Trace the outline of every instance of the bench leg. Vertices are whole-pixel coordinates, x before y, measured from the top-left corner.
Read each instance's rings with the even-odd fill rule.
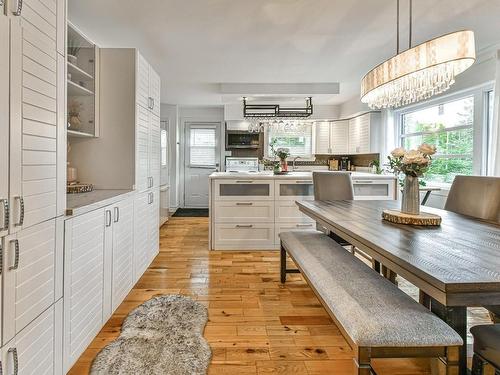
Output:
[[[286,251],[281,243],[280,248],[280,277],[281,283],[285,283],[286,281],[286,258],[287,256]]]
[[[445,365],[445,374],[448,375],[459,375],[460,371],[460,355],[459,348],[457,347],[448,347],[446,351],[446,358],[442,359]]]
[[[370,348],[358,348],[358,353],[355,359],[355,363],[357,371],[356,374],[359,375],[376,375],[375,371],[372,369],[371,364],[371,352]]]
[[[480,357],[475,354],[473,355],[472,364],[472,375],[484,375],[484,369],[485,363]]]
[[[432,308],[431,307],[431,297],[421,290],[419,292],[419,303],[428,309]]]

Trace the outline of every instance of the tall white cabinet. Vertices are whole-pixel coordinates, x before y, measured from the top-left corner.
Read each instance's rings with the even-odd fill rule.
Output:
[[[65,93],[65,40],[66,8],[65,0],[25,0],[21,2],[2,2],[7,9],[0,13],[0,74],[2,83],[0,93],[0,228],[2,258],[1,345],[3,374],[58,374],[62,373],[63,224],[62,215],[65,209]]]

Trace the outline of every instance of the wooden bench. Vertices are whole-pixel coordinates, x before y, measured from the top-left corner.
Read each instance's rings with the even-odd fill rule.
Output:
[[[311,231],[309,232],[286,232],[280,234],[281,244],[281,281],[286,282],[286,254],[290,256],[306,280],[355,352],[355,363],[359,375],[367,375],[375,373],[371,365],[371,358],[406,358],[417,357],[440,358],[441,367],[447,375],[458,374],[459,347],[463,345],[461,337],[443,321],[412,299],[393,284],[359,260],[323,233]]]

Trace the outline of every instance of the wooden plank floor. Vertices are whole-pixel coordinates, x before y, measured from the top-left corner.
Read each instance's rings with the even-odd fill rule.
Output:
[[[299,275],[291,275],[284,287],[279,283],[279,255],[278,251],[266,252],[208,252],[208,218],[172,218],[161,230],[160,253],[156,259],[89,347],[70,371],[71,375],[88,374],[91,362],[99,350],[118,336],[124,317],[135,307],[155,295],[178,293],[190,296],[207,306],[209,310],[209,320],[204,334],[212,349],[213,356],[208,374],[303,374],[314,375],[319,374],[352,375],[353,371],[351,350],[311,290]],[[430,374],[428,360],[381,360],[375,363],[378,375],[413,375]]]

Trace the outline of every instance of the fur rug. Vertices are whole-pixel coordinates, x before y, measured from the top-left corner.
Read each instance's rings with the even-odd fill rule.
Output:
[[[211,351],[209,345],[203,337],[203,331],[208,318],[208,313],[206,307],[190,298],[179,295],[167,295],[155,297],[147,301],[131,312],[123,323],[121,335],[101,351],[94,360],[90,373],[92,375],[190,375],[205,374],[211,358]]]

